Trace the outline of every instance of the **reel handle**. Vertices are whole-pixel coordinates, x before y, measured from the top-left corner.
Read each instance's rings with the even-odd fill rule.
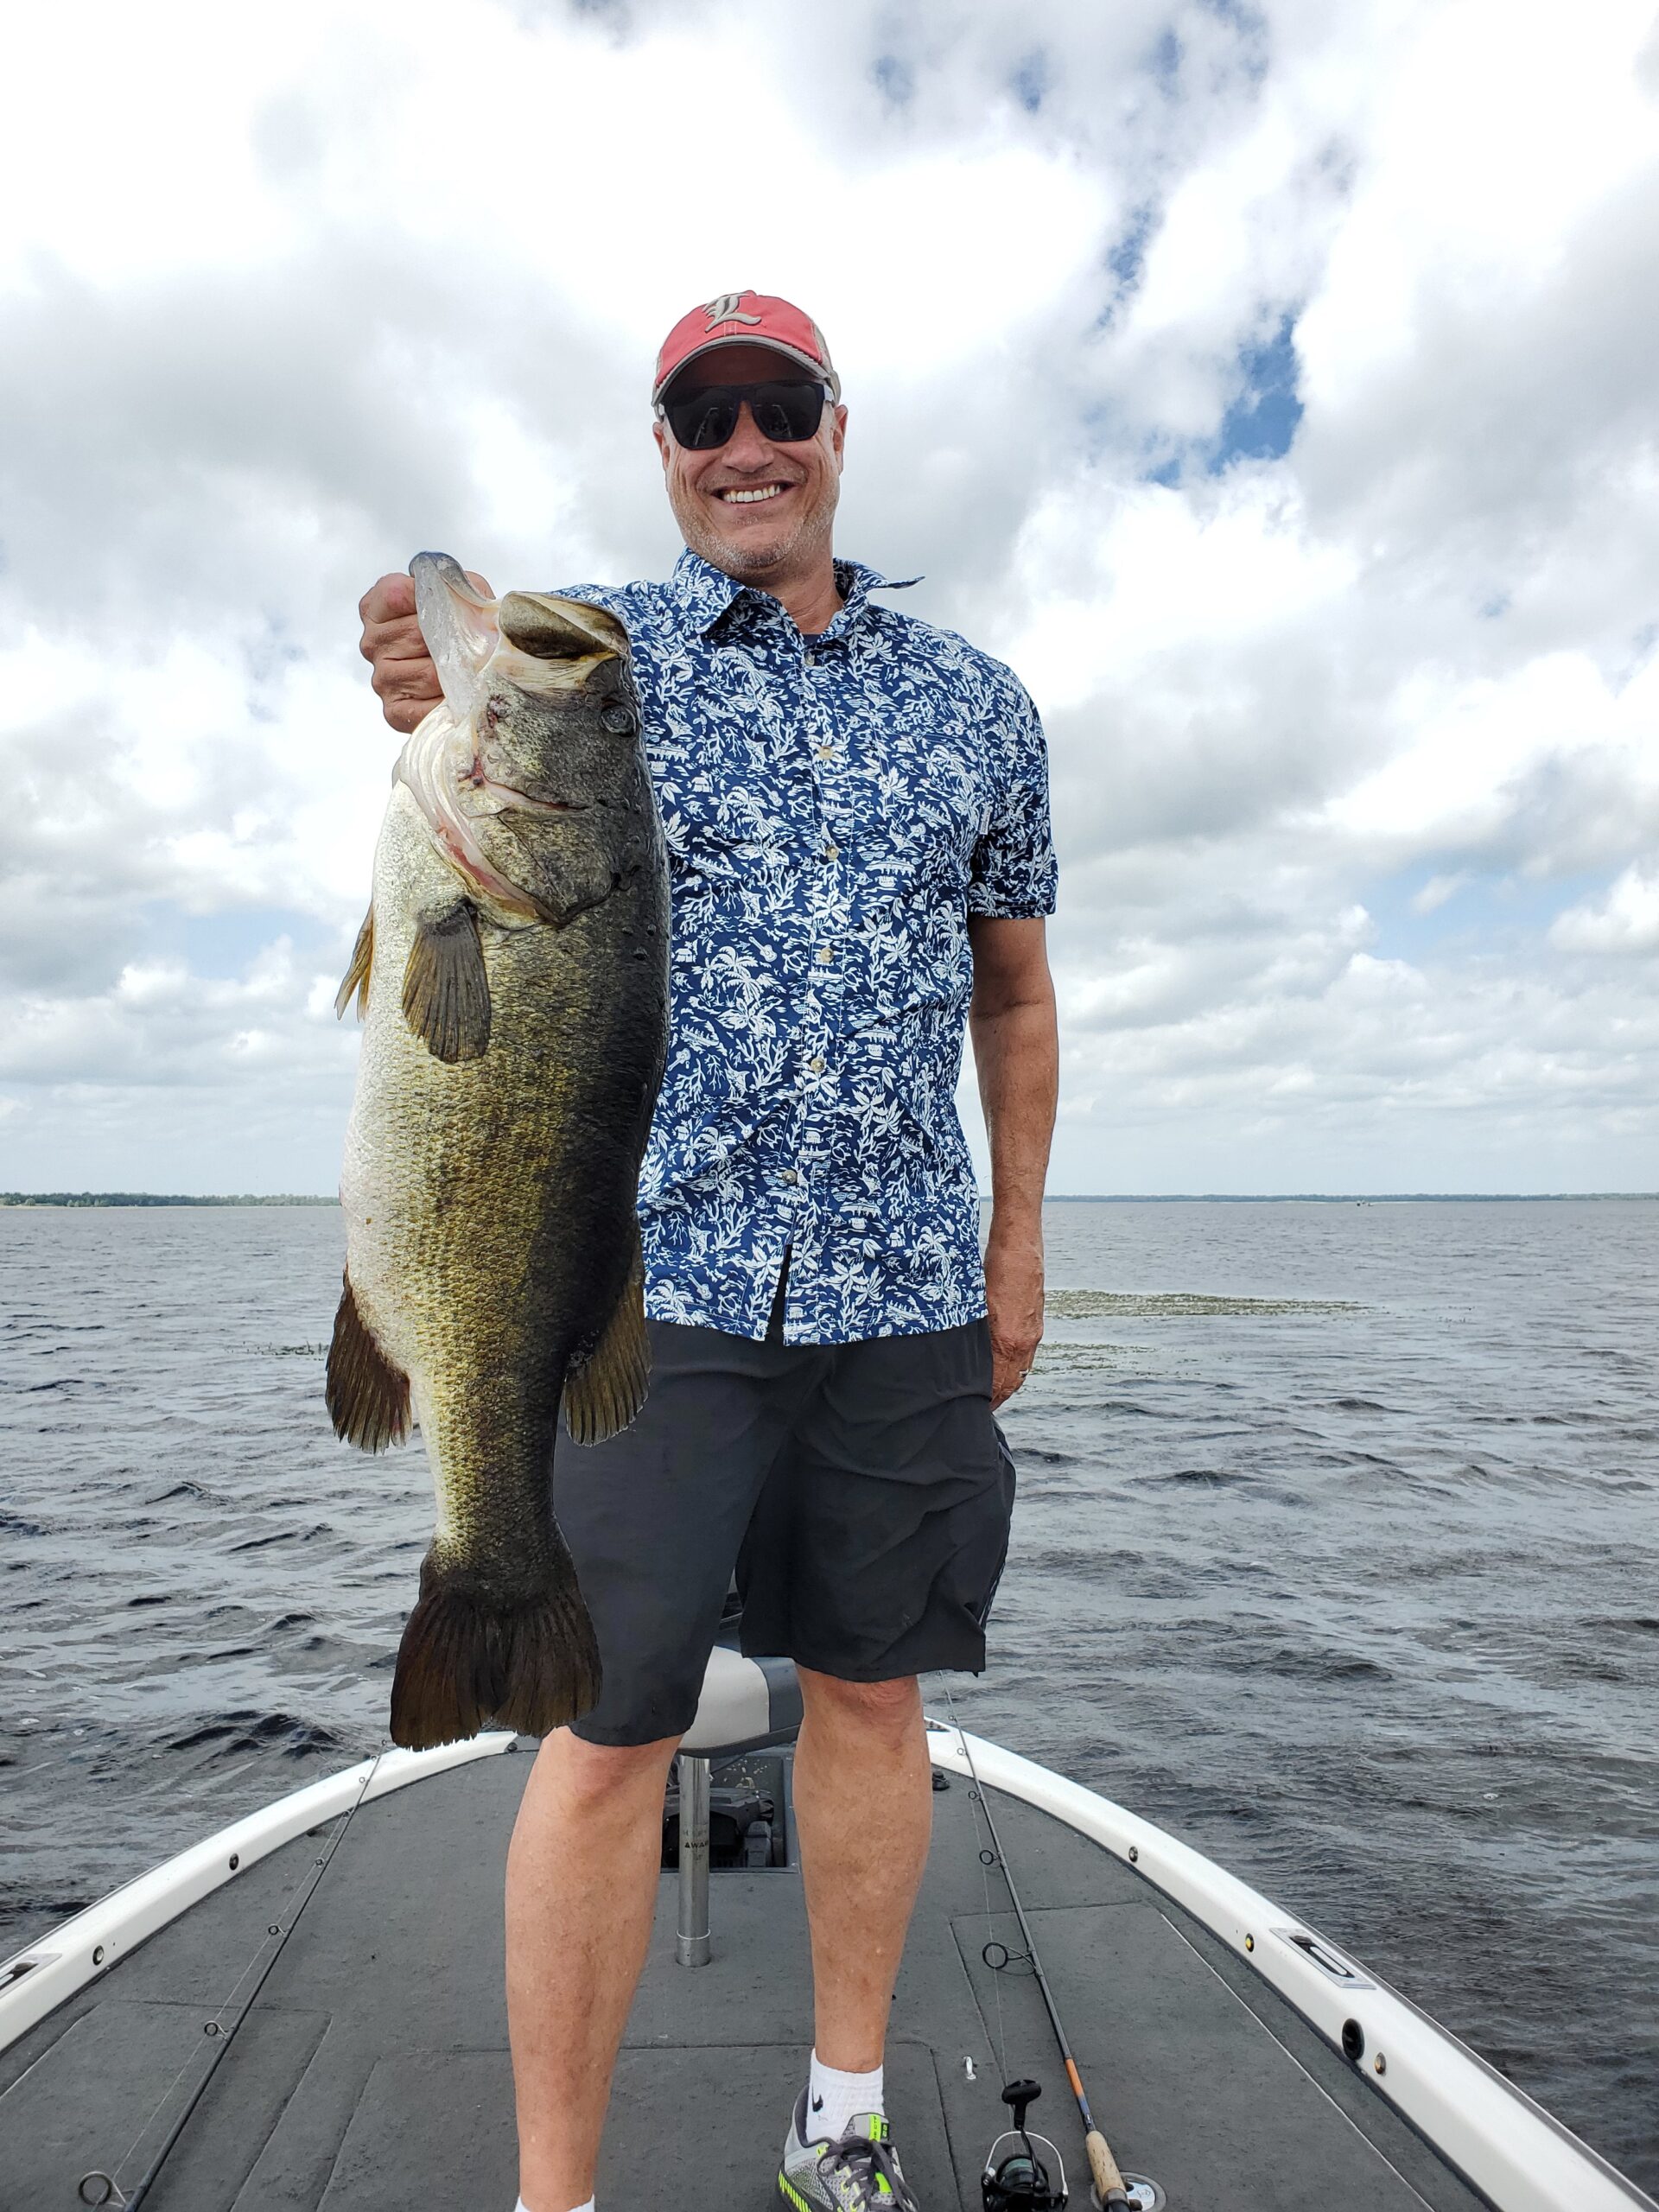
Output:
[[[1026,2131],[1026,2116],[1028,2107],[1042,2095],[1041,2085],[1034,2080],[1023,2077],[1007,2083],[1001,2093],[1001,2101],[1012,2108],[1014,2128],[1022,2133]]]

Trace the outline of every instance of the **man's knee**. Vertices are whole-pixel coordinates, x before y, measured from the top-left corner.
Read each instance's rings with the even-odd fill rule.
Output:
[[[874,1682],[849,1681],[798,1667],[807,1713],[820,1713],[836,1726],[866,1731],[897,1740],[906,1739],[920,1727],[921,1703],[918,1681],[914,1675]]]
[[[565,1728],[544,1738],[537,1758],[538,1780],[553,1789],[569,1812],[602,1814],[608,1808],[628,1800],[643,1789],[660,1790],[665,1783],[667,1769],[677,1746],[677,1737],[639,1745],[607,1745],[590,1743]]]

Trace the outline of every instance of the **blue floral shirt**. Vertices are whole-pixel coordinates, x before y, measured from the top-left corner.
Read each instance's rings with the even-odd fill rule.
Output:
[[[673,920],[671,1047],[639,1192],[649,1314],[759,1339],[765,1336],[785,1255],[791,1252],[783,1333],[789,1343],[834,1343],[950,1328],[985,1313],[975,1175],[954,1104],[972,976],[968,917],[1037,917],[1053,912],[1055,887],[1043,734],[1034,707],[1012,671],[960,639],[872,599],[886,580],[856,563],[836,564],[844,606],[822,636],[805,637],[772,596],[741,585],[687,550],[667,582],[561,589],[612,609],[627,627],[670,862]]]

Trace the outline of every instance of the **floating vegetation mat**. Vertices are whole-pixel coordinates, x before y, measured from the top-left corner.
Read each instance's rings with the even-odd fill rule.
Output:
[[[1039,1376],[1052,1373],[1099,1373],[1120,1370],[1127,1364],[1142,1365],[1150,1356],[1148,1346],[1090,1342],[1074,1342],[1049,1338],[1039,1344],[1033,1366],[1034,1374]]]
[[[1093,1289],[1057,1289],[1047,1292],[1046,1304],[1047,1313],[1062,1319],[1142,1319],[1193,1317],[1252,1317],[1358,1313],[1365,1309],[1356,1301],[1269,1299],[1174,1293],[1154,1294],[1113,1293]]]

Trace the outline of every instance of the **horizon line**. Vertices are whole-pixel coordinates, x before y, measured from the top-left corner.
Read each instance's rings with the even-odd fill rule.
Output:
[[[1533,1203],[1659,1199],[1659,1191],[1420,1191],[1404,1192],[1045,1192],[1043,1203],[1149,1204],[1280,1204]],[[0,1207],[92,1205],[120,1206],[171,1205],[319,1206],[339,1205],[338,1195],[321,1193],[183,1193],[124,1190],[60,1190],[0,1192]],[[990,1204],[991,1193],[977,1192],[980,1203]]]

